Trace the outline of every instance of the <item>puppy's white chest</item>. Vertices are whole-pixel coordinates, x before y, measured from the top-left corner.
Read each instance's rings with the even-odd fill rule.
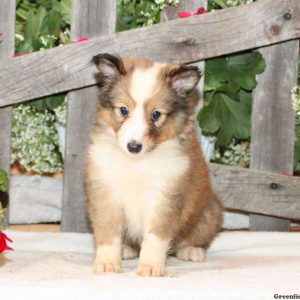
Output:
[[[99,159],[98,163],[101,170],[102,181],[108,188],[114,200],[120,204],[124,213],[127,224],[127,232],[133,237],[139,239],[147,229],[150,221],[156,209],[166,204],[166,200],[165,196],[186,171],[188,167],[189,161],[187,157],[179,154],[170,152],[172,144],[162,147],[152,154],[142,158],[133,159],[132,157],[128,157],[119,151],[110,149],[110,150],[103,148],[99,150]]]

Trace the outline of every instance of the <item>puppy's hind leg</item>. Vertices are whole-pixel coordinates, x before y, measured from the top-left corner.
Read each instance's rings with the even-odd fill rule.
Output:
[[[212,202],[210,206],[206,207],[206,208],[199,220],[189,234],[180,241],[177,245],[175,254],[178,259],[185,260],[200,262],[204,261],[205,257],[205,250],[210,244],[220,230],[223,219],[222,216],[222,207],[214,195],[215,198]]]
[[[205,258],[205,251],[203,248],[199,247],[185,245],[185,246],[179,246],[176,252],[176,256],[178,259],[188,261],[203,262]]]
[[[132,259],[138,257],[139,253],[140,252],[136,249],[126,244],[123,244],[122,247],[122,259],[126,260],[128,259]]]

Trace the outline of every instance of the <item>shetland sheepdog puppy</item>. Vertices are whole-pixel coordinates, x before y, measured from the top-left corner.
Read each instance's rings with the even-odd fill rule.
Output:
[[[94,267],[95,273],[110,272],[120,272],[122,259],[129,259],[139,256],[137,273],[142,276],[164,276],[167,255],[173,255],[182,260],[203,261],[206,249],[218,232],[222,222],[222,207],[211,187],[208,169],[202,154],[196,132],[195,109],[199,100],[199,94],[196,87],[201,75],[197,67],[181,65],[158,63],[142,59],[129,58],[125,59],[108,54],[99,54],[92,59],[98,68],[97,78],[100,92],[97,115],[88,151],[86,166],[86,186],[89,214],[93,230],[96,247],[96,256]]]

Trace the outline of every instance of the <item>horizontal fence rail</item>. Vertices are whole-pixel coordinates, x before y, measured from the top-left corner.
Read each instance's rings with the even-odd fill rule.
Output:
[[[221,199],[223,204],[226,208],[235,210],[274,216],[282,218],[300,220],[300,178],[291,176],[282,175],[274,173],[221,165],[210,163],[210,171],[213,187]]]
[[[226,54],[260,47],[288,40],[300,38],[300,0],[264,0],[248,5],[227,9],[185,19],[171,21],[156,25],[102,37],[95,38],[89,41],[63,46],[18,57],[0,60],[0,107],[6,106],[25,101],[53,94],[81,88],[95,84],[94,74],[97,70],[91,63],[92,56],[102,52],[116,53],[122,56],[131,55],[161,61],[177,63],[188,63]]]

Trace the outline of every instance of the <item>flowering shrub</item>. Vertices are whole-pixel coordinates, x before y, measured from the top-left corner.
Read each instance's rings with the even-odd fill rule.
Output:
[[[292,104],[295,111],[296,125],[296,136],[294,162],[294,168],[295,172],[300,172],[300,85],[297,86],[292,89]]]
[[[244,4],[249,4],[255,1],[256,0],[208,0],[208,6],[210,10],[215,9],[222,9],[237,6]]]
[[[248,141],[238,141],[234,139],[232,141],[226,149],[222,152],[221,152],[220,148],[216,148],[213,152],[212,157],[212,161],[223,164],[227,165],[245,167],[249,167],[250,163],[250,142]]]
[[[29,171],[33,171],[40,174],[43,173],[53,173],[62,171],[62,157],[59,151],[58,138],[57,132],[55,126],[55,122],[59,119],[51,109],[40,110],[34,106],[26,105],[18,105],[13,112],[12,144],[12,150],[11,162],[13,163],[17,160]]]

